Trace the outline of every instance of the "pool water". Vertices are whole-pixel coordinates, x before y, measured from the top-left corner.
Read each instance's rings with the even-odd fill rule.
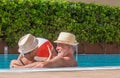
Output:
[[[105,66],[120,66],[120,54],[82,54],[78,55],[78,66],[81,67],[92,67]]]
[[[77,57],[77,59],[76,59],[78,63],[78,67],[92,67],[107,66],[120,66],[120,54],[78,54]],[[13,59],[17,59],[18,55],[19,54],[0,54],[0,69],[9,69],[9,65],[11,60]]]
[[[10,64],[10,61],[14,59],[17,59],[18,55],[19,54],[0,54],[0,69],[8,69]]]

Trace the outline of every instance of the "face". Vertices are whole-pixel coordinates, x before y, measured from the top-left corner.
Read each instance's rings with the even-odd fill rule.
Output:
[[[57,43],[56,49],[58,53],[58,55],[66,56],[69,52],[70,46],[66,44]]]
[[[36,49],[32,51],[25,54],[24,53],[24,57],[28,58],[33,57],[36,55],[38,49],[36,47]]]

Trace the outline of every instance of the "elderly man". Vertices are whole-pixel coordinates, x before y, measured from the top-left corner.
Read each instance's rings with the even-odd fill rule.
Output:
[[[57,56],[51,58],[51,59],[44,62],[35,62],[27,65],[21,66],[15,66],[17,69],[17,67],[20,68],[46,68],[61,67],[73,67],[77,66],[77,63],[75,59],[73,54],[74,54],[75,51],[73,47],[77,45],[78,43],[76,40],[75,35],[71,33],[65,32],[61,32],[59,35],[57,40],[53,42],[55,42],[57,44],[56,49],[58,53]]]

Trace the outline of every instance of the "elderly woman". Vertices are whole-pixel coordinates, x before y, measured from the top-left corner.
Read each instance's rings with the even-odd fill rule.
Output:
[[[18,42],[18,47],[19,45],[18,51],[20,54],[18,58],[19,59],[13,60],[12,60],[10,65],[11,69],[13,67],[19,67],[27,65],[37,61],[41,62],[42,61],[46,61],[53,57],[55,54],[56,56],[56,53],[53,47],[53,46],[49,40],[43,38],[39,38],[34,36],[31,34],[27,34],[23,36],[23,38],[22,36]]]

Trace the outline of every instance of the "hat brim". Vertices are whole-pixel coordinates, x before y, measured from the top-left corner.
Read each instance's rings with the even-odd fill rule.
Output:
[[[53,42],[55,43],[59,43],[71,45],[78,45],[80,43],[77,42],[71,43],[63,41],[57,40]]]
[[[18,47],[18,52],[22,54],[28,53],[32,51],[38,47],[38,40],[36,39],[37,40],[37,44],[35,45],[33,45],[35,46],[30,49],[26,50],[22,50],[19,48]]]
[[[38,47],[38,45],[37,45],[33,48],[28,50],[24,50],[18,49],[18,52],[22,54],[28,53],[32,51]]]

